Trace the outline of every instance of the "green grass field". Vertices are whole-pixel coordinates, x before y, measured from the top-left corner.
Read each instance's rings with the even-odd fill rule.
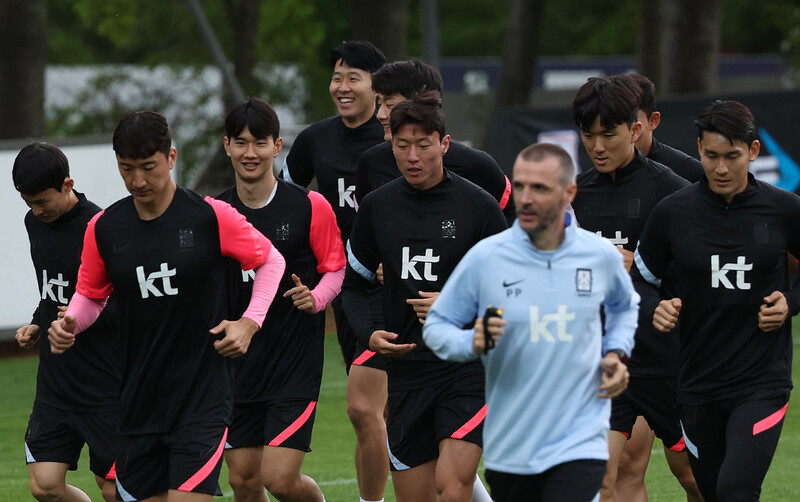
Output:
[[[335,336],[327,336],[325,370],[312,444],[313,451],[306,457],[304,471],[318,482],[329,502],[358,501],[358,493],[353,463],[354,435],[346,415],[346,378]],[[31,500],[24,454],[23,438],[34,395],[37,357],[0,360],[0,502]],[[800,501],[800,481],[794,468],[800,461],[800,408],[796,392],[792,398],[778,450],[763,487],[762,501]],[[651,502],[659,502],[686,500],[678,484],[669,473],[660,444],[656,443],[647,475],[647,484]],[[97,501],[102,500],[88,468],[88,453],[84,450],[78,472],[68,473],[68,482],[81,488]],[[232,491],[227,483],[227,472],[224,466],[220,481],[225,496],[216,500],[233,500]],[[800,351],[800,330],[795,322],[795,359]],[[386,495],[386,502],[395,500],[389,483]],[[795,383],[800,379],[800,370],[794,369]]]

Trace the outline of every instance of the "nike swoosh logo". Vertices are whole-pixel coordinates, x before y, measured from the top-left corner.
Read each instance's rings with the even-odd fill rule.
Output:
[[[524,281],[524,279],[522,280],[515,281],[513,282],[509,282],[503,281],[503,287],[509,287]]]

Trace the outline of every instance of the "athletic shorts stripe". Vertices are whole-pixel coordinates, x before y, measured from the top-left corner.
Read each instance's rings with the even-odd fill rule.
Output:
[[[387,438],[387,450],[390,461],[395,469],[395,470],[399,471],[406,470],[410,469],[410,467],[401,461],[392,453],[390,445]]]
[[[109,471],[104,477],[104,479],[109,480],[115,480],[116,478],[116,462],[114,462],[111,467]]]
[[[757,435],[773,427],[779,423],[784,417],[788,407],[788,401],[782,408],[769,416],[765,418],[754,424],[753,429],[753,436]]]
[[[678,442],[671,446],[669,446],[669,449],[673,451],[680,452],[684,451],[686,449],[686,445],[685,441],[683,437],[681,437],[681,438]]]
[[[119,496],[123,502],[133,502],[137,500],[134,496],[129,493],[122,485],[119,479],[116,479],[116,485],[117,491]]]
[[[511,195],[512,190],[512,186],[510,181],[507,176],[504,176],[505,182],[505,188],[502,196],[499,202],[499,207],[500,205],[501,210],[505,210]]]
[[[268,446],[279,446],[308,421],[315,408],[317,401],[311,401],[302,414],[288,427],[272,440],[268,444]]]
[[[485,403],[480,410],[468,421],[452,434],[450,437],[454,439],[461,439],[468,434],[484,421],[487,411],[487,406]]]
[[[214,454],[202,468],[192,476],[178,488],[178,491],[190,492],[193,490],[213,472],[220,460],[223,454],[228,432],[228,428],[226,427],[221,440]]]
[[[375,352],[368,350],[364,350],[353,362],[352,364],[358,366],[362,365],[376,354]]]
[[[698,451],[697,446],[693,443],[687,435],[682,420],[680,424],[681,425],[681,429],[686,448],[694,457],[699,459]]]

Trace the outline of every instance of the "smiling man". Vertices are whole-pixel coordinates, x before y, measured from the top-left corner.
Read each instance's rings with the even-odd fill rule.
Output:
[[[578,191],[572,206],[582,227],[609,239],[623,255],[628,270],[640,234],[652,210],[661,199],[686,186],[688,182],[663,165],[646,158],[635,146],[643,128],[637,114],[641,99],[641,87],[625,74],[602,78],[590,78],[578,91],[573,101],[573,119],[580,130],[583,144],[594,165],[577,177]],[[608,472],[603,484],[603,501],[613,501],[618,464],[627,439],[631,437],[637,416],[642,414],[664,444],[667,458],[671,466],[687,465],[677,414],[674,407],[678,349],[676,337],[664,337],[655,332],[651,324],[640,320],[636,335],[636,344],[628,366],[633,379],[628,389],[612,403]]]
[[[274,177],[273,163],[284,143],[279,133],[280,124],[275,110],[261,99],[251,98],[232,109],[226,116],[224,146],[234,168],[236,184],[216,198],[229,203],[270,240],[286,259],[286,268],[279,287],[279,295],[271,306],[262,329],[254,337],[247,354],[233,361],[234,409],[225,455],[236,501],[267,502],[264,487],[279,500],[318,502],[324,500],[319,487],[312,478],[301,473],[302,463],[310,445],[321,381],[324,355],[324,310],[341,289],[345,263],[345,254],[332,208],[320,194]],[[250,275],[236,264],[230,278],[238,315],[246,309],[253,285]]]
[[[672,334],[680,321],[680,363],[677,395],[682,429],[694,476],[706,502],[737,500],[756,501],[778,442],[792,386],[791,374],[792,340],[790,318],[800,312],[800,280],[790,290],[786,253],[800,253],[800,197],[754,179],[747,169],[760,153],[754,117],[748,108],[736,101],[715,101],[694,121],[698,129],[698,149],[705,174],[701,181],[664,199],[653,212],[642,233],[635,255],[634,280],[642,286],[642,311],[659,331]],[[677,271],[676,289],[672,296],[660,297],[654,289],[669,269]]]
[[[469,248],[481,239],[505,229],[505,220],[497,202],[482,189],[445,169],[442,160],[450,145],[437,92],[428,92],[396,105],[391,114],[392,149],[402,176],[369,193],[357,213],[349,244],[348,264],[343,291],[346,311],[361,344],[388,358],[388,440],[394,489],[399,502],[470,501],[481,451],[481,430],[485,407],[482,369],[479,362],[451,363],[439,360],[422,342],[420,312],[427,312],[427,302],[419,299],[419,291],[438,292],[453,269]],[[383,326],[375,326],[370,312],[369,291],[380,263],[384,272],[383,308]]]
[[[329,89],[331,97],[339,114],[313,124],[302,131],[295,140],[283,166],[283,178],[306,188],[316,176],[318,190],[334,209],[342,238],[342,242],[346,243],[353,225],[356,203],[354,197],[357,161],[363,152],[383,141],[383,128],[375,116],[376,95],[372,88],[371,74],[386,63],[386,58],[378,48],[366,41],[345,41],[330,52],[330,64],[333,71]],[[342,309],[341,298],[337,297],[332,303],[337,329],[337,336],[348,373],[355,354],[355,338]]]

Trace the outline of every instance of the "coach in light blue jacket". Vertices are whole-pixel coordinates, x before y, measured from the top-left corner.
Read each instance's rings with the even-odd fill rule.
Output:
[[[426,345],[443,359],[459,361],[482,358],[486,372],[488,412],[484,429],[484,460],[493,500],[590,501],[597,496],[606,469],[610,400],[626,388],[629,374],[623,360],[632,352],[639,300],[617,249],[605,239],[564,222],[565,209],[576,193],[574,165],[566,152],[556,145],[534,144],[522,151],[514,164],[513,186],[518,218],[510,229],[481,241],[468,252],[448,280],[428,314],[423,334]],[[503,319],[488,318],[488,331],[496,346],[487,353],[482,314],[488,306],[502,307]],[[477,318],[474,329],[461,329]],[[602,324],[601,305],[605,313],[605,337]]]

